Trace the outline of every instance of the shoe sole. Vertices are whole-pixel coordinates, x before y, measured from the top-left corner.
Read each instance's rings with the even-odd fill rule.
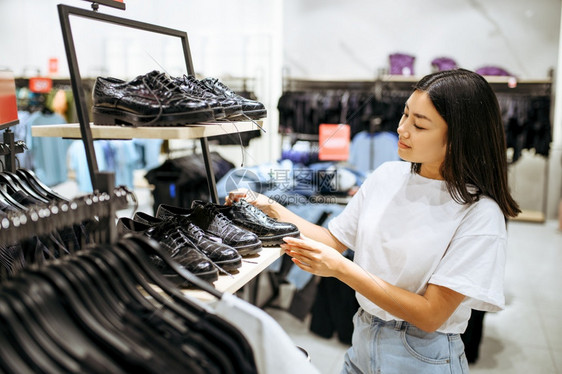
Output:
[[[197,111],[177,113],[167,114],[162,114],[158,120],[152,122],[156,117],[153,115],[143,115],[132,113],[117,109],[110,108],[92,107],[92,114],[94,125],[105,125],[118,126],[122,125],[137,126],[149,126],[154,127],[176,125],[182,125],[194,123],[211,121],[215,118],[212,110],[208,109]]]
[[[258,237],[261,242],[262,242],[262,246],[268,247],[280,245],[284,243],[283,238],[286,237],[294,237],[296,238],[300,237],[300,231],[295,231],[295,232],[270,236]]]
[[[248,117],[249,118],[253,120],[258,120],[266,117],[267,115],[267,111],[268,110],[265,109],[261,110],[245,111],[240,115],[236,116],[228,117],[228,119],[238,121],[248,121]]]
[[[242,266],[242,262],[241,258],[234,258],[236,259],[221,261],[213,261],[216,265],[220,267],[224,270],[228,272],[229,271],[235,270],[241,267]]]
[[[233,246],[233,247],[242,257],[251,255],[259,253],[262,249],[262,244],[261,242],[257,244],[252,244],[244,246]]]
[[[240,105],[232,105],[230,106],[222,106],[223,109],[227,118],[229,118],[233,116],[237,116],[242,114],[243,113],[242,109]]]

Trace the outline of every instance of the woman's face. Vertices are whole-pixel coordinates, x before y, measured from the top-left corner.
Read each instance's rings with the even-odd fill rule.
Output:
[[[443,179],[440,173],[440,167],[445,158],[447,142],[447,131],[448,127],[445,121],[436,110],[427,93],[420,91],[414,91],[406,103],[403,116],[400,121],[399,126],[397,131],[399,135],[398,150],[398,154],[403,160],[421,164],[421,170],[420,175],[433,179]]]

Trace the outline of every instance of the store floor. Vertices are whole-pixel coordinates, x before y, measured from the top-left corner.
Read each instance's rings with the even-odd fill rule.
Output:
[[[476,364],[470,365],[471,374],[493,373],[498,374],[543,374],[562,373],[562,233],[557,228],[557,222],[551,221],[542,224],[513,221],[508,225],[508,251],[505,288],[506,298],[506,309],[500,312],[485,314],[483,338],[480,348],[480,357]],[[317,336],[308,331],[308,320],[302,322],[283,310],[270,308],[265,310],[275,318],[291,337],[295,343],[308,351],[313,364],[324,374],[332,374],[339,373],[343,362],[343,356],[348,347],[334,338],[328,340]]]

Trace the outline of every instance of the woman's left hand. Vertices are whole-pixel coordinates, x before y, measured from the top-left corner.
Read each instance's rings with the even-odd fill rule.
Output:
[[[348,260],[340,254],[337,250],[322,243],[308,238],[299,239],[290,237],[284,238],[285,243],[280,246],[288,255],[292,257],[292,261],[300,268],[313,274],[326,277],[335,277],[341,268],[342,261]]]

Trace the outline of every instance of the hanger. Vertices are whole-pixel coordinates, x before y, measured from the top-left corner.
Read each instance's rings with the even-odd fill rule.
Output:
[[[4,174],[4,172],[0,172],[0,183],[3,183],[8,189],[11,193],[22,192],[26,192],[8,175]]]
[[[105,279],[112,279],[117,275],[116,280],[116,289],[123,288],[123,292],[127,295],[131,296],[135,299],[142,298],[143,300],[139,302],[146,305],[148,299],[143,295],[139,293],[138,285],[151,296],[156,296],[157,299],[152,301],[165,301],[168,305],[170,301],[157,294],[145,280],[142,270],[136,268],[126,253],[114,246],[108,245],[100,245],[87,251],[79,251],[78,256],[85,257],[95,264],[99,267],[112,270],[117,272]],[[158,346],[162,349],[166,350],[165,354],[172,356],[173,361],[180,364],[180,372],[201,373],[205,373],[200,366],[194,365],[196,361],[198,349],[194,347],[178,356],[175,347],[170,347],[166,341],[161,341]],[[160,318],[174,330],[187,337],[190,330],[186,330],[186,325],[180,324],[169,315],[162,313],[162,305],[149,303],[149,309],[153,317],[157,319]],[[133,276],[139,283],[130,281]],[[191,359],[187,359],[186,353]],[[125,301],[129,298],[126,296]]]
[[[126,234],[122,239],[128,239],[137,245],[139,249],[143,250],[145,255],[156,255],[163,259],[165,263],[187,281],[199,289],[209,293],[219,299],[222,299],[222,293],[209,283],[202,280],[182,267],[176,262],[172,260],[170,256],[158,246],[157,242],[148,238],[143,237],[131,234]],[[183,294],[175,287],[170,287],[166,287],[170,289],[172,295],[176,295],[179,293],[181,298],[184,298]],[[126,246],[124,247],[130,250],[135,248],[130,246],[126,247],[127,241],[123,240],[118,243]],[[139,254],[137,250],[135,258],[139,260]],[[169,281],[164,282],[165,287]]]
[[[46,282],[36,276],[17,277],[12,284],[16,286],[7,287],[6,291],[12,293],[14,297],[20,298],[23,303],[27,305],[29,310],[32,314],[31,319],[37,322],[40,326],[52,339],[52,345],[56,345],[76,362],[71,366],[66,366],[67,372],[87,372],[93,368],[98,372],[106,372],[124,374],[122,370],[114,364],[112,360],[100,350],[92,339],[87,336],[62,308],[59,303],[43,299],[37,301],[38,289],[38,282]],[[85,363],[90,364],[89,368],[82,367]],[[28,295],[36,295],[35,300]],[[34,292],[27,291],[34,288]],[[27,323],[29,319],[22,319]]]
[[[171,302],[153,288],[148,282],[151,281],[160,286],[155,279],[159,277],[166,281],[168,281],[156,271],[152,271],[151,266],[145,266],[148,262],[146,256],[139,259],[134,258],[140,253],[136,252],[132,253],[123,246],[102,246],[101,248],[111,253],[111,256],[103,259],[122,262],[128,269],[122,269],[132,275],[145,292],[160,304],[168,306],[178,314],[191,323],[198,323],[199,317],[190,310],[185,310]],[[176,287],[170,281],[167,286]],[[138,263],[139,261],[144,264],[139,267]],[[127,243],[120,242],[120,244],[127,245]],[[167,287],[164,284],[164,289]],[[147,272],[147,267],[149,271]]]
[[[40,365],[50,364],[62,371],[73,373],[78,373],[80,370],[80,364],[69,356],[60,347],[52,338],[40,324],[39,322],[44,316],[33,314],[32,311],[36,307],[33,300],[29,295],[32,294],[37,301],[39,297],[35,285],[24,287],[29,292],[15,291],[10,292],[10,285],[4,289],[8,292],[3,295],[4,300],[10,304],[30,336],[35,341],[42,351],[42,354],[37,357],[34,361],[40,360]],[[20,291],[23,288],[21,283],[17,286],[12,282],[11,287],[19,287]],[[32,308],[28,307],[33,304]],[[33,287],[35,290],[31,291]]]
[[[8,171],[4,171],[0,173],[0,180],[6,177],[12,180],[14,184],[21,188],[25,193],[34,198],[45,204],[51,202],[47,198],[39,194],[33,189],[29,185],[26,181],[22,179],[15,173]]]
[[[17,201],[8,193],[6,186],[1,183],[0,184],[0,201],[18,210],[22,211],[26,211],[29,209],[28,208]]]
[[[0,368],[2,372],[10,373],[29,374],[34,374],[33,370],[24,359],[16,350],[14,346],[14,342],[9,339],[10,338],[9,333],[5,331],[5,330],[11,327],[5,327],[7,323],[2,322],[0,328],[0,344],[3,348],[0,352]],[[4,303],[1,299],[0,304]],[[0,322],[2,318],[0,314]],[[1,305],[0,309],[2,309]]]
[[[17,344],[19,346],[23,348],[20,352],[25,356],[22,357],[26,364],[31,364],[33,372],[42,371],[40,372],[54,374],[61,371],[61,370],[44,352],[40,345],[28,334],[26,329],[19,320],[13,310],[5,295],[0,298],[0,319],[2,327],[2,330],[6,331]]]
[[[82,327],[91,334],[97,337],[98,341],[102,342],[113,354],[125,357],[134,357],[138,362],[142,362],[152,358],[150,352],[143,349],[139,349],[137,345],[128,341],[125,341],[97,321],[88,310],[80,301],[80,297],[78,296],[69,282],[55,270],[48,266],[42,267],[40,271],[37,266],[31,265],[24,269],[24,272],[34,274],[48,281],[48,286],[45,290],[52,294],[54,299],[64,300],[67,305],[66,307],[75,315],[78,320],[82,322]],[[141,372],[142,368],[136,368]]]
[[[180,347],[171,343],[163,337],[161,331],[155,328],[151,323],[160,326],[163,320],[162,315],[154,306],[148,310],[143,310],[133,306],[132,304],[128,306],[120,302],[112,291],[106,287],[105,281],[97,271],[87,263],[68,257],[54,264],[70,278],[76,276],[75,280],[71,281],[73,285],[76,280],[88,292],[83,300],[86,304],[90,304],[90,312],[98,308],[101,317],[100,321],[111,323],[110,328],[115,328],[118,333],[153,352],[153,356],[161,356],[161,351],[165,351],[166,357],[159,357],[162,366],[172,370],[175,368],[178,371],[186,369],[193,363],[186,354],[181,352]],[[180,325],[178,333],[182,333]],[[178,327],[177,322],[173,328]]]
[[[63,201],[68,201],[70,200],[60,195],[40,181],[33,171],[27,169],[19,168],[15,172],[21,179],[26,181],[31,188],[32,188],[39,194],[50,200]]]
[[[177,287],[158,272],[148,263],[146,255],[143,250],[139,251],[135,248],[136,244],[127,239],[123,239],[118,244],[137,260],[131,266],[136,267],[137,263],[144,269],[133,271],[136,275],[148,271],[149,281],[158,286],[172,298],[174,302],[170,302],[170,300],[154,290],[151,286],[145,283],[144,290],[155,299],[163,303],[165,307],[178,314],[183,318],[193,319],[193,321],[188,321],[189,326],[196,329],[194,337],[192,331],[192,339],[196,341],[198,347],[206,352],[212,352],[213,361],[219,366],[219,373],[225,373],[244,372],[234,370],[233,362],[235,361],[228,349],[233,347],[228,345],[222,340],[226,339],[226,332],[218,330],[220,332],[209,330],[213,327],[209,321],[203,321],[200,316],[208,313],[207,309],[196,304],[181,293]],[[121,257],[127,257],[124,251],[119,250],[114,253]],[[205,371],[210,373],[213,372],[209,366]],[[193,313],[200,314],[194,316]],[[143,236],[140,240],[144,240]],[[220,338],[216,337],[220,334]],[[206,329],[202,326],[207,326]]]

